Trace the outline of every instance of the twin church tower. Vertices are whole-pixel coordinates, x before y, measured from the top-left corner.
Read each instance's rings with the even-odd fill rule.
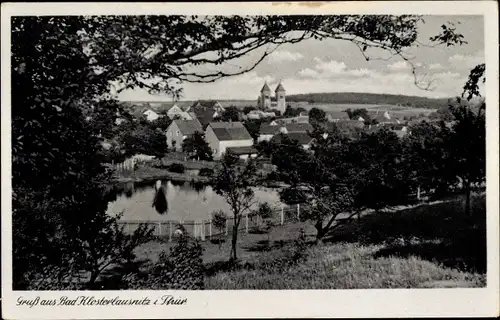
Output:
[[[277,110],[284,114],[286,107],[286,92],[280,80],[278,85],[275,90],[275,96],[271,96],[271,90],[268,85],[267,80],[261,90],[260,95],[258,99],[257,105],[259,109],[272,109]]]

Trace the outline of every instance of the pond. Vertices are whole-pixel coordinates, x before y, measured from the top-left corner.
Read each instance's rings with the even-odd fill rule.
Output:
[[[168,210],[161,215],[153,206],[153,202],[157,193],[154,181],[146,184],[132,183],[126,184],[122,190],[116,192],[116,200],[109,202],[107,213],[113,215],[118,214],[123,211],[122,221],[156,221],[179,220],[187,220],[191,221],[208,219],[210,213],[216,210],[223,210],[226,214],[230,215],[230,208],[226,201],[220,196],[214,192],[211,186],[198,183],[194,184],[191,182],[180,182],[165,180],[160,183],[165,193]],[[282,204],[279,200],[278,190],[264,187],[254,187],[255,198],[259,202],[267,202],[272,206],[277,208]]]

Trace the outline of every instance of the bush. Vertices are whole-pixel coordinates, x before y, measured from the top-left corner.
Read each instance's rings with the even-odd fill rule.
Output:
[[[128,278],[129,289],[146,289],[153,290],[166,289],[197,290],[204,289],[204,275],[205,271],[202,258],[203,253],[203,249],[198,241],[193,241],[186,237],[180,237],[176,245],[171,249],[169,254],[163,251],[160,255],[158,263],[154,266],[149,274],[141,279],[138,275]]]
[[[173,163],[169,168],[169,171],[177,173],[184,173],[185,171],[185,166],[181,164],[177,163]]]
[[[207,168],[201,168],[199,172],[199,173],[200,176],[204,176],[208,177],[213,175],[213,169]]]

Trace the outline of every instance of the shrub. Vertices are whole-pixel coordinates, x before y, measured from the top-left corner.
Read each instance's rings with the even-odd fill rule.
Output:
[[[213,169],[207,168],[201,168],[199,172],[199,173],[200,176],[204,176],[208,177],[213,175]]]
[[[185,172],[185,168],[184,165],[178,163],[174,163],[169,167],[169,171],[177,173],[183,173]]]
[[[227,215],[221,210],[217,210],[212,213],[212,225],[221,233],[221,237],[226,227],[227,217]],[[221,246],[222,242],[219,238],[219,249]]]
[[[169,254],[163,251],[160,255],[158,263],[153,267],[150,273],[142,278],[138,274],[128,278],[129,289],[146,289],[153,290],[166,289],[197,290],[204,289],[204,269],[202,257],[203,253],[203,249],[199,242],[190,240],[188,237],[180,237],[176,245],[172,247]]]

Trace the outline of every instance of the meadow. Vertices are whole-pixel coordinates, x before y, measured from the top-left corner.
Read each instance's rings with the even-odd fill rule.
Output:
[[[417,288],[484,287],[486,283],[486,223],[485,196],[474,197],[472,216],[466,217],[463,213],[463,199],[459,197],[454,199],[372,214],[350,222],[331,232],[323,245],[314,245],[314,229],[310,223],[299,222],[273,228],[269,233],[242,233],[239,242],[239,253],[240,263],[236,266],[227,264],[230,248],[229,240],[221,245],[207,241],[202,243],[204,249],[203,258],[205,269],[205,289],[344,289],[367,288]],[[137,249],[138,258],[148,262],[144,267],[145,272],[157,262],[159,254],[171,247],[173,243],[157,240],[148,243]],[[306,235],[306,244],[303,248],[296,245],[296,240],[302,227]]]

